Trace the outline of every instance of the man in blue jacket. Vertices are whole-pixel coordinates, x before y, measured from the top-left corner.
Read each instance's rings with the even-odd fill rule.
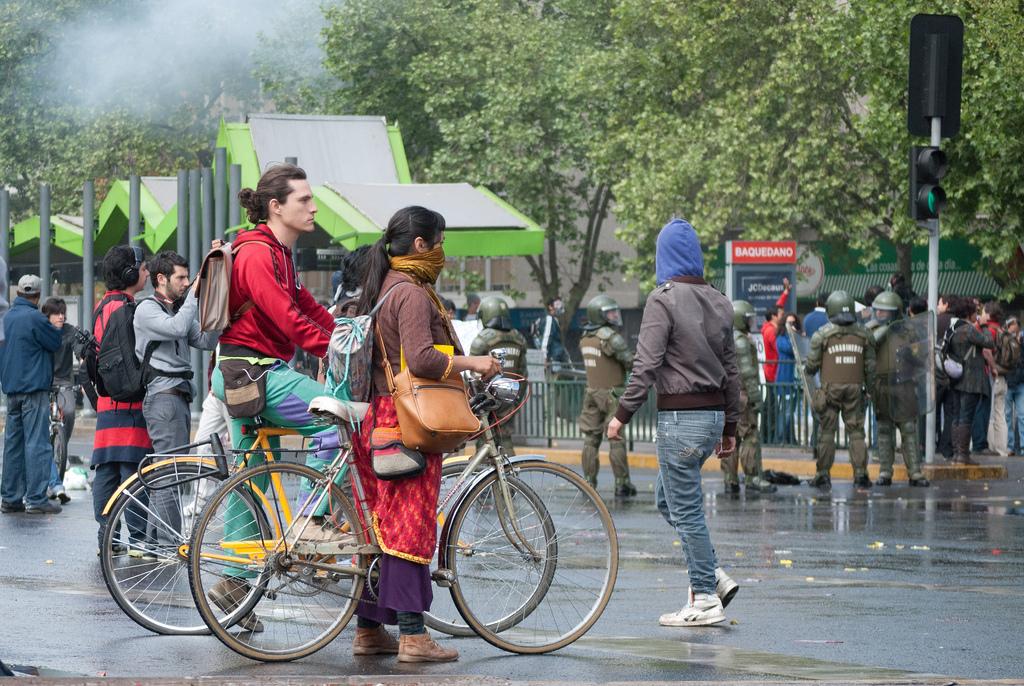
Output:
[[[40,277],[26,274],[18,281],[17,296],[3,320],[5,346],[0,367],[0,381],[9,401],[4,441],[4,455],[0,496],[0,510],[4,513],[52,514],[61,512],[60,505],[47,499],[47,490],[53,456],[48,438],[49,392],[52,381],[53,353],[60,347],[62,334],[38,309],[41,287]]]

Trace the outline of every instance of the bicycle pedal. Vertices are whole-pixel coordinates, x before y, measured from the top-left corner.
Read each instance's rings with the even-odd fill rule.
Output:
[[[431,578],[438,587],[451,587],[456,580],[456,575],[452,570],[444,568],[439,568],[431,572]]]

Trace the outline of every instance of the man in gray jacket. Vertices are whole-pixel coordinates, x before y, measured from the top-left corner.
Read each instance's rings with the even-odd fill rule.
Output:
[[[190,347],[210,350],[215,349],[220,332],[201,333],[197,317],[198,303],[194,290],[189,290],[189,273],[186,259],[172,251],[163,251],[149,261],[150,277],[155,290],[153,297],[141,300],[136,307],[134,318],[137,357],[143,361],[150,354],[146,377],[147,389],[143,404],[143,412],[155,453],[164,453],[190,442],[191,428],[190,404],[197,391],[192,379]],[[169,543],[175,540],[166,529],[169,525],[180,529],[180,513],[171,488],[153,493],[150,507],[160,514],[164,522],[150,522],[150,541],[158,543]]]
[[[704,281],[702,250],[694,229],[683,219],[673,219],[659,233],[656,249],[656,288],[645,305],[631,377],[606,434],[612,440],[620,440],[621,428],[643,404],[652,385],[656,385],[658,413],[657,446],[659,469],[655,490],[656,503],[664,518],[678,532],[686,558],[690,587],[683,609],[660,616],[659,623],[664,626],[702,626],[725,622],[724,609],[739,588],[719,567],[704,515],[700,468],[710,456],[726,457],[735,450],[737,425],[741,415],[740,382],[733,338],[733,307],[727,298]]]

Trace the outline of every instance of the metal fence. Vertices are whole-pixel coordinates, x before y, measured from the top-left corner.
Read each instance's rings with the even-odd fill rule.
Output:
[[[582,439],[578,426],[586,385],[582,380],[536,381],[530,380],[530,397],[513,422],[514,438],[525,443],[551,445],[552,441]],[[801,383],[792,381],[762,384],[763,409],[760,414],[759,426],[762,444],[773,446],[810,449],[814,438],[814,421],[806,402]],[[657,430],[657,408],[656,395],[653,388],[647,401],[626,427],[625,435],[630,450],[636,443],[654,443]],[[870,444],[873,433],[873,413],[869,403],[866,413],[866,434]],[[848,443],[845,428],[840,421],[836,446],[846,448]]]

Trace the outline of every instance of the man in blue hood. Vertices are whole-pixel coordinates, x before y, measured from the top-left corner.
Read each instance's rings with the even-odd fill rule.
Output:
[[[644,403],[651,385],[657,386],[659,472],[655,489],[656,503],[665,520],[677,531],[685,554],[690,585],[683,608],[660,616],[662,626],[687,627],[724,623],[724,608],[737,592],[738,585],[719,567],[704,515],[700,467],[713,455],[725,458],[735,450],[735,435],[741,412],[740,382],[733,337],[733,305],[703,279],[703,257],[695,230],[683,219],[673,219],[662,229],[657,240],[656,263],[657,288],[650,295],[645,306],[631,377],[606,434],[612,440],[620,440],[621,429]]]
[[[693,227],[684,219],[674,218],[659,232],[656,244],[656,282],[659,287],[675,277],[696,277],[703,281],[704,271],[703,256],[699,240]]]
[[[49,406],[49,392],[52,381],[53,355],[60,346],[63,333],[38,310],[41,287],[40,277],[26,274],[18,281],[18,295],[3,321],[5,338],[4,353],[0,362],[0,383],[8,397],[8,410],[4,441],[4,456],[0,494],[0,510],[4,513],[52,514],[61,512],[61,506],[47,499],[47,486],[50,478],[53,453],[48,438]]]

